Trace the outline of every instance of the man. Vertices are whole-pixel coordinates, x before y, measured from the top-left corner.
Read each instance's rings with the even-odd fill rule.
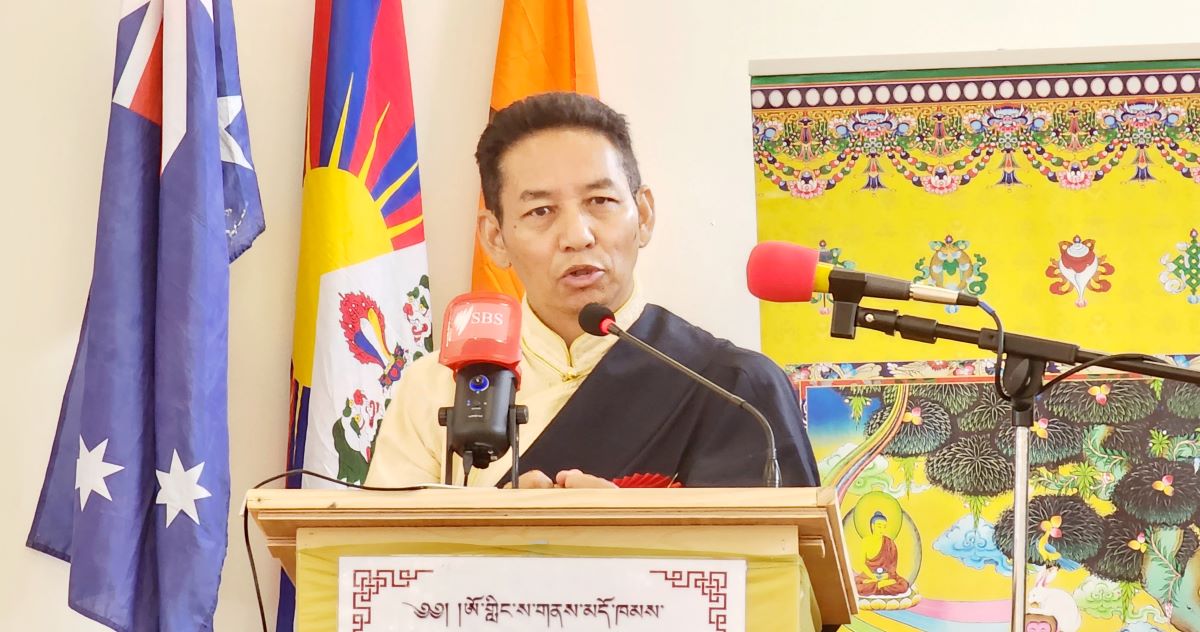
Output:
[[[687,486],[761,486],[766,440],[759,425],[746,413],[615,337],[593,337],[581,331],[577,318],[582,307],[596,301],[613,309],[619,325],[760,408],[774,426],[784,485],[814,486],[819,480],[794,389],[782,371],[766,357],[715,338],[660,307],[644,303],[635,286],[634,270],[639,250],[649,243],[655,223],[654,195],[642,184],[625,119],[597,99],[572,93],[547,93],[522,100],[497,113],[482,135],[476,152],[486,209],[477,218],[481,242],[497,266],[512,266],[527,290],[521,313],[522,384],[516,400],[529,408],[529,422],[521,428],[521,487],[602,487],[648,480]],[[437,422],[437,409],[453,403],[454,379],[432,354],[412,364],[403,374],[382,424],[367,483],[378,487],[442,481],[446,432]],[[510,455],[481,470],[473,469],[469,485],[509,484]],[[455,456],[455,481],[462,481],[461,461]]]

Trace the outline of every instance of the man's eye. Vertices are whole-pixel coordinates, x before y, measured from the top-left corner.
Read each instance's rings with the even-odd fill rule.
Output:
[[[544,217],[549,214],[551,208],[547,207],[539,207],[534,209],[533,209],[526,213],[527,216],[536,217]]]
[[[591,203],[598,205],[613,205],[617,204],[617,200],[613,198],[602,196],[598,196],[591,198]]]

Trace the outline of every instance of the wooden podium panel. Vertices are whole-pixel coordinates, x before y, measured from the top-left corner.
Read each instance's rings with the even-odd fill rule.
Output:
[[[364,534],[383,529],[425,527],[443,529],[482,527],[520,528],[523,532],[535,532],[537,528],[584,527],[638,527],[661,538],[676,538],[689,527],[787,526],[806,567],[824,624],[848,623],[851,615],[857,611],[853,579],[842,535],[835,494],[831,488],[591,489],[511,490],[464,488],[394,492],[377,492],[273,489],[252,490],[246,497],[247,508],[265,533],[269,550],[279,559],[290,576],[296,577],[297,530],[303,530],[311,538],[312,529],[365,529]]]

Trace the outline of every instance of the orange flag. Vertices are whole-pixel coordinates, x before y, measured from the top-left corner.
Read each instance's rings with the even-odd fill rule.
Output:
[[[598,96],[598,91],[586,0],[505,0],[501,25],[490,107],[492,114],[518,100],[537,93],[552,91],[572,91]],[[472,291],[498,291],[520,298],[524,289],[512,270],[495,266],[482,248],[476,235],[472,276]]]

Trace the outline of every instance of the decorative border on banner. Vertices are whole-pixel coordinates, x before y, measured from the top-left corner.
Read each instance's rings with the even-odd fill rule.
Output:
[[[372,606],[369,602],[385,588],[406,588],[423,573],[432,573],[432,569],[377,569],[373,570],[363,569],[358,569],[353,572],[353,589],[352,595],[353,613],[351,619],[353,625],[352,632],[362,632],[365,626],[371,623]]]
[[[1162,97],[1200,92],[1200,60],[1194,68],[1163,71],[1121,72],[1106,71],[1050,73],[1020,77],[955,77],[920,79],[882,80],[796,84],[791,82],[773,86],[755,86],[751,91],[751,106],[756,111],[801,107],[812,108],[879,107],[904,105],[1031,101],[1055,98],[1128,98],[1132,99]]]
[[[930,384],[977,383],[995,378],[995,357],[972,360],[939,360],[895,362],[822,363],[802,363],[786,364],[783,369],[799,393],[802,405],[807,398],[807,389],[812,388],[906,384]],[[1067,381],[1084,381],[1130,379],[1155,379],[1138,374],[1101,367],[1092,367],[1067,378]],[[1158,355],[1168,365],[1191,369],[1200,370],[1200,354]],[[1071,365],[1048,362],[1044,376],[1051,378],[1069,369]]]
[[[679,571],[653,570],[650,574],[659,575],[675,589],[698,588],[702,595],[709,601],[709,622],[716,632],[725,632],[727,623],[727,598],[726,591],[728,587],[727,573],[723,571]]]

